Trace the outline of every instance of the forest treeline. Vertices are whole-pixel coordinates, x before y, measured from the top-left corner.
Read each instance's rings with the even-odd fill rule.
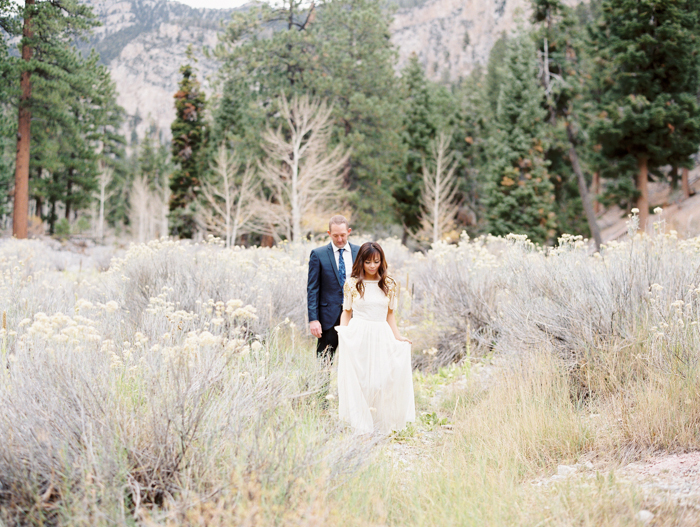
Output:
[[[642,227],[649,213],[648,181],[666,181],[689,197],[688,170],[693,167],[700,143],[700,5],[694,0],[591,0],[571,9],[558,0],[532,0],[532,9],[518,33],[500,35],[485,66],[454,82],[432,82],[416,55],[399,71],[398,54],[390,39],[391,5],[371,0],[286,1],[279,7],[262,4],[235,13],[222,28],[216,49],[203,50],[220,63],[212,93],[204,93],[198,78],[195,53],[189,52],[174,99],[176,118],[172,125],[172,142],[162,143],[162,132],[153,127],[144,139],[124,139],[126,114],[116,103],[115,86],[96,53],[80,53],[75,43],[98,24],[90,9],[74,0],[28,1],[22,6],[0,0],[3,41],[0,47],[0,147],[0,188],[15,189],[0,195],[0,216],[10,217],[15,203],[30,211],[29,230],[40,223],[56,235],[83,228],[102,237],[107,226],[143,240],[163,234],[194,238],[208,232],[222,237],[229,244],[248,244],[299,239],[322,231],[329,212],[344,212],[357,230],[429,243],[466,229],[469,233],[526,234],[536,242],[549,243],[562,233],[581,233],[601,242],[595,218],[601,206],[638,207]],[[18,201],[26,155],[27,202]]]

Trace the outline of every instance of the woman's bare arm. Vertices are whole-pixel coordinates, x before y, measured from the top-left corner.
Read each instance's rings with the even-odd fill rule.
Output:
[[[387,316],[387,321],[393,332],[395,339],[399,341],[411,343],[409,339],[401,336],[397,326],[395,315],[393,310],[389,308]],[[342,324],[342,316],[341,318],[341,326]]]
[[[352,309],[348,309],[350,310],[343,310],[340,321],[340,326],[347,326],[352,317]]]

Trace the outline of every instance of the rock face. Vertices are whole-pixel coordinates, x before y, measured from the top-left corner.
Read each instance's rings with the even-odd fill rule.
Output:
[[[103,62],[109,67],[118,92],[118,103],[125,108],[128,115],[127,127],[132,136],[143,137],[146,131],[155,125],[164,141],[170,138],[170,125],[175,117],[173,96],[177,90],[180,77],[179,68],[186,60],[186,50],[191,43],[197,61],[198,76],[208,94],[209,77],[217,70],[216,62],[203,56],[201,49],[205,46],[212,48],[217,44],[217,35],[221,22],[229,18],[233,10],[195,9],[176,2],[161,0],[87,0],[87,4],[92,6],[103,25],[96,29],[89,43],[99,52]]]
[[[216,72],[217,62],[202,56],[202,47],[215,47],[221,23],[229,19],[233,10],[196,9],[169,0],[87,0],[104,25],[96,29],[89,45],[94,46],[110,69],[119,94],[118,101],[129,114],[128,132],[141,138],[153,124],[159,129],[163,140],[170,139],[170,125],[175,116],[173,97],[180,79],[179,68],[186,60],[186,50],[191,43],[197,59],[198,76],[207,92],[211,94],[209,78]],[[454,81],[468,75],[477,64],[486,64],[491,48],[504,32],[510,33],[527,24],[531,0],[397,0],[398,4],[408,6],[396,11],[391,28],[393,41],[398,48],[400,69],[415,52],[432,80]],[[564,0],[569,5],[575,5],[580,0]]]
[[[396,13],[391,27],[392,39],[399,51],[399,68],[403,67],[414,52],[417,56],[432,80],[455,81],[468,75],[477,64],[485,65],[494,43],[504,34],[510,34],[528,25],[531,8],[530,0],[429,0],[417,6],[401,9]],[[573,6],[582,0],[563,0],[566,5]]]

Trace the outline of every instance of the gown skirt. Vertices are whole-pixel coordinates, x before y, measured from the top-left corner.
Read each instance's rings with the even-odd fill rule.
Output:
[[[382,321],[378,316],[365,317],[361,309],[356,310],[348,325],[336,327],[339,339],[338,353],[338,394],[340,419],[348,423],[359,433],[371,433],[375,431],[385,434],[402,430],[408,422],[415,421],[415,410],[411,360],[411,343],[396,340],[386,318],[386,306]]]

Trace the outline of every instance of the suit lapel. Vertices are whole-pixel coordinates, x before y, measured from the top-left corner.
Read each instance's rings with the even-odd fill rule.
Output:
[[[328,249],[327,254],[329,258],[337,279],[342,289],[344,285],[340,280],[339,270],[335,260],[334,250],[331,242],[327,247]]]
[[[356,257],[359,251],[359,246],[350,244],[351,250],[351,252],[353,264],[354,264]]]

